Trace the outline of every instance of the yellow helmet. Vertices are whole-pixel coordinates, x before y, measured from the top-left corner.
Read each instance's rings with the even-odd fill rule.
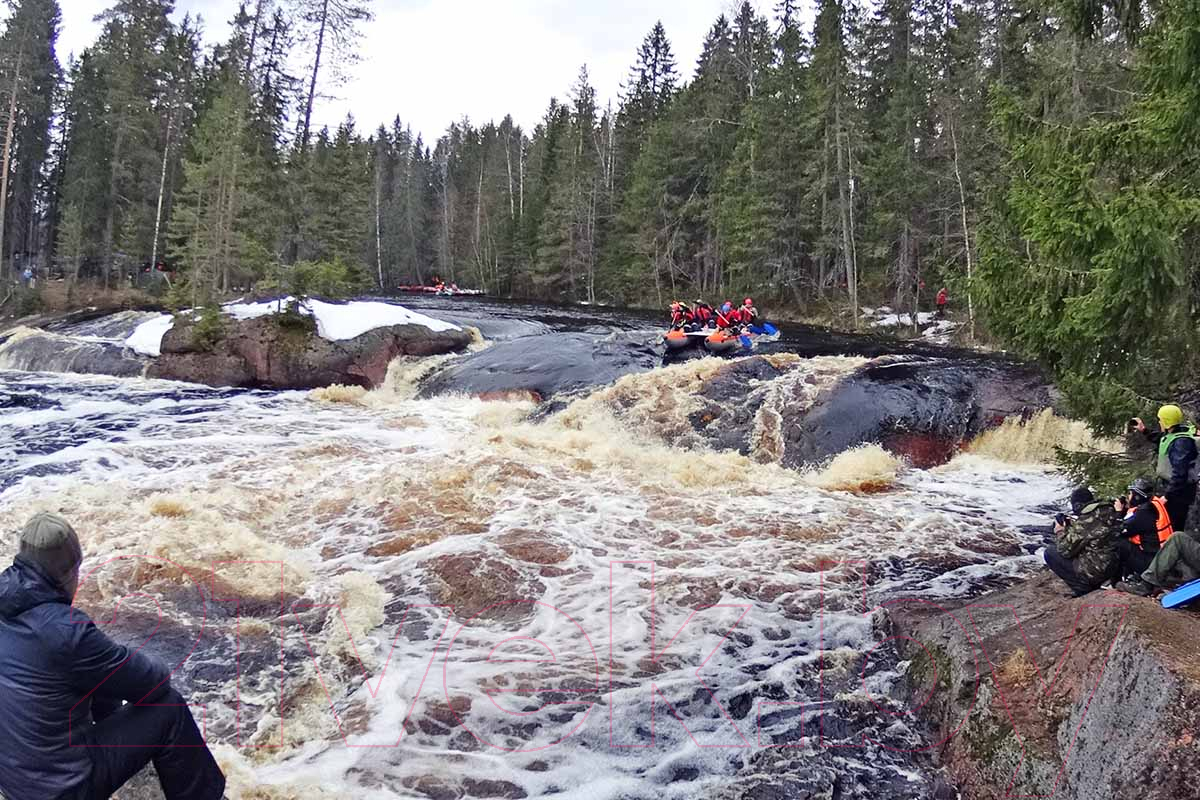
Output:
[[[1184,415],[1182,409],[1177,405],[1164,405],[1158,412],[1158,419],[1160,423],[1164,428],[1169,429],[1183,423],[1184,419]]]

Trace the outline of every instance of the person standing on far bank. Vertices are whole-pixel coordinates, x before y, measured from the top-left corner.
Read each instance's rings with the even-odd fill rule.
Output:
[[[1200,465],[1200,450],[1197,446],[1196,428],[1185,421],[1182,409],[1176,405],[1164,405],[1158,412],[1159,431],[1150,431],[1141,419],[1132,420],[1136,427],[1157,449],[1156,473],[1159,480],[1159,487],[1165,499],[1174,531],[1184,531],[1190,510],[1196,499],[1198,472]]]
[[[170,684],[170,670],[160,660],[111,641],[87,616],[73,606],[83,556],[79,539],[70,524],[57,515],[42,513],[31,519],[19,536],[19,551],[12,566],[0,575],[0,793],[8,800],[106,800],[149,764],[153,763],[166,800],[220,800],[226,779],[209,750],[183,697]]]

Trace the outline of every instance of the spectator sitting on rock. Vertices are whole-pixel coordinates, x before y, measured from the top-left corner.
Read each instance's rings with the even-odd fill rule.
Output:
[[[1043,555],[1046,565],[1071,588],[1075,596],[1082,596],[1100,588],[1104,583],[1117,579],[1118,558],[1115,541],[1122,522],[1120,516],[1110,505],[1096,502],[1092,492],[1087,487],[1079,487],[1071,495],[1071,506],[1075,519],[1059,514],[1055,524],[1056,543],[1047,549]]]
[[[43,513],[32,518],[20,536],[19,552],[12,566],[0,575],[0,794],[8,800],[80,800],[109,797],[152,761],[166,800],[219,800],[226,780],[206,745],[185,700],[170,684],[171,671],[159,660],[111,641],[87,616],[73,606],[83,555],[75,530],[59,516]]]

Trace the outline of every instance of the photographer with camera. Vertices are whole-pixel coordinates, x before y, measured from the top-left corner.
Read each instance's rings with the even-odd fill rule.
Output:
[[[1121,517],[1114,508],[1096,501],[1092,492],[1087,487],[1079,487],[1071,496],[1073,519],[1064,514],[1056,515],[1054,531],[1056,538],[1055,545],[1047,548],[1043,556],[1046,565],[1063,580],[1076,596],[1082,596],[1100,588],[1105,583],[1119,578],[1118,567],[1119,562],[1116,543],[1121,528]]]
[[[1185,421],[1183,410],[1178,405],[1164,405],[1158,412],[1159,431],[1151,431],[1140,418],[1131,419],[1129,428],[1143,434],[1157,451],[1156,470],[1160,489],[1166,500],[1167,509],[1175,532],[1185,530],[1189,512],[1197,496],[1197,481],[1200,476],[1200,449],[1197,445],[1196,428]]]
[[[1153,482],[1146,479],[1139,479],[1129,487],[1127,495],[1114,501],[1113,509],[1124,517],[1116,547],[1120,565],[1119,575],[1123,577],[1138,576],[1148,569],[1162,547],[1173,535],[1174,531],[1165,500],[1156,494]]]

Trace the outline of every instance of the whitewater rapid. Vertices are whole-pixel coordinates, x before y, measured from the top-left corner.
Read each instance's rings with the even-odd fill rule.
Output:
[[[925,757],[898,751],[930,744],[893,694],[905,665],[883,648],[876,605],[902,597],[962,598],[1034,569],[1042,524],[1069,489],[1051,468],[966,454],[934,470],[910,470],[874,447],[851,452],[823,471],[801,473],[731,454],[667,446],[655,429],[679,419],[618,420],[593,398],[539,423],[525,421],[532,405],[461,398],[415,399],[402,377],[378,392],[264,393],[219,391],[162,382],[0,372],[0,526],[11,531],[36,510],[58,510],[77,524],[88,555],[79,603],[116,634],[145,643],[171,663],[231,778],[230,797],[473,797],[652,798],[743,797],[747,787],[790,778],[873,788],[868,797],[928,797],[938,776]]]

